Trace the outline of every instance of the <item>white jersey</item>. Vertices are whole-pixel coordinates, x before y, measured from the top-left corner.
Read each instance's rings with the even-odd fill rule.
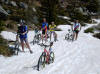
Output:
[[[73,30],[77,29],[79,32],[81,30],[81,26],[80,23],[74,23],[72,27]]]

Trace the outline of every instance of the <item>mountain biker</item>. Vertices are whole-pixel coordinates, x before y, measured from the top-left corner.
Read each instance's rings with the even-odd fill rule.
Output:
[[[43,44],[43,39],[45,35],[45,40],[47,40],[47,31],[48,23],[46,22],[46,18],[43,18],[42,29],[41,27],[42,31],[42,42]]]
[[[18,31],[16,32],[20,35],[19,36],[21,43],[23,53],[24,51],[24,42],[25,42],[30,52],[31,53],[32,53],[32,49],[31,51],[27,38],[27,32],[28,30],[26,24],[25,26],[25,22],[21,21],[19,28],[18,26]]]
[[[50,40],[51,42],[51,37],[53,33],[53,36],[57,38],[57,33],[56,35],[55,30],[56,26],[54,22],[51,22],[51,25],[49,25],[50,36]]]
[[[72,27],[73,27],[73,41],[74,39],[77,40],[78,34],[81,29],[81,24],[80,26],[79,20],[76,20]]]

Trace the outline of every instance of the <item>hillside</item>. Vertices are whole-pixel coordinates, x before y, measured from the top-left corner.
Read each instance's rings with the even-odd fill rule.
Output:
[[[99,63],[100,58],[99,53],[100,55],[100,40],[96,38],[94,38],[89,32],[88,34],[84,33],[84,30],[96,24],[88,24],[87,26],[82,28],[81,32],[79,33],[79,37],[77,41],[71,42],[67,42],[69,41],[64,40],[64,37],[67,32],[68,29],[70,29],[70,26],[66,25],[63,25],[57,26],[63,30],[59,32],[57,32],[59,41],[55,42],[53,47],[52,48],[55,54],[55,59],[54,63],[48,65],[47,64],[45,68],[40,71],[38,71],[33,67],[37,65],[37,62],[43,50],[43,48],[38,45],[34,45],[30,43],[32,49],[33,50],[33,54],[29,54],[28,50],[26,49],[25,48],[25,53],[20,52],[18,56],[6,57],[0,56],[0,74],[99,74],[100,72],[99,68],[100,66],[100,61]],[[5,39],[10,40],[15,40],[15,36],[16,36],[14,33],[10,32],[3,31],[1,34]],[[33,39],[34,33],[35,32],[31,31],[28,33],[29,37],[28,35],[29,42],[31,42]],[[100,20],[95,20],[99,22],[100,24]]]

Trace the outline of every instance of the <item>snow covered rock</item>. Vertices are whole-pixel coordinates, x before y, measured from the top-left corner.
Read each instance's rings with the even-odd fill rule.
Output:
[[[0,6],[0,12],[7,15],[9,14],[4,10],[2,6]]]
[[[13,6],[17,6],[17,5],[15,1],[12,1],[9,3]]]
[[[28,7],[28,5],[26,3],[20,2],[20,7],[27,9]]]

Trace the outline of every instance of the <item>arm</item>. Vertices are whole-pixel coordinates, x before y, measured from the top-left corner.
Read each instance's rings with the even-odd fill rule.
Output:
[[[25,35],[28,31],[27,30],[27,26],[25,26],[25,32],[22,34]]]
[[[74,31],[74,25],[71,26],[72,31]]]
[[[80,32],[82,27],[80,23]]]

